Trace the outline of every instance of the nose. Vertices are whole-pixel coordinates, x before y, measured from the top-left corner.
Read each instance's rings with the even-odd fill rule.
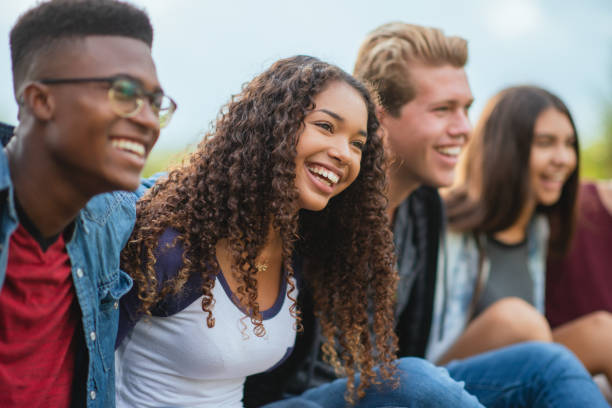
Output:
[[[159,134],[160,129],[159,120],[159,116],[156,112],[152,107],[150,102],[147,98],[143,98],[143,105],[140,109],[138,113],[130,118],[134,122],[138,124],[142,127],[152,131],[156,134]]]
[[[553,156],[553,163],[559,166],[566,166],[570,167],[575,165],[576,161],[576,152],[573,146],[562,145],[555,153]]]
[[[348,139],[337,137],[330,145],[328,149],[328,155],[333,159],[337,161],[342,164],[346,164],[349,162],[351,153]]]
[[[472,126],[466,110],[462,109],[458,109],[456,113],[453,121],[449,127],[448,132],[450,136],[457,138],[462,137],[467,141],[472,130]]]

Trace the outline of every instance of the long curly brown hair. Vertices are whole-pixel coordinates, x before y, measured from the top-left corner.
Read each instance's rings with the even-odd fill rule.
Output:
[[[180,291],[191,274],[201,274],[204,281],[202,306],[209,327],[214,326],[212,289],[219,269],[214,247],[220,239],[227,239],[239,284],[236,295],[249,314],[256,336],[265,334],[257,301],[256,257],[264,245],[271,224],[281,235],[283,265],[290,288],[287,295],[293,303],[291,310],[299,325],[299,313],[296,308],[292,261],[295,255],[303,261],[302,278],[312,289],[316,312],[327,340],[324,349],[326,356],[338,371],[348,376],[347,398],[351,402],[355,391],[360,398],[366,387],[379,382],[372,368],[379,363],[383,380],[391,380],[395,371],[396,338],[393,329],[393,305],[396,283],[392,237],[389,229],[386,209],[383,145],[377,133],[378,123],[369,93],[362,84],[337,67],[308,56],[295,56],[277,62],[250,82],[221,109],[214,128],[182,165],[160,181],[137,203],[137,221],[131,237],[121,256],[122,267],[133,276],[145,314],[166,297]],[[360,173],[351,186],[330,201],[324,210],[317,212],[298,210],[298,193],[294,183],[296,148],[305,116],[314,109],[314,97],[334,81],[343,81],[358,91],[366,104],[368,112],[367,141],[362,154]],[[176,277],[159,288],[155,273],[156,251],[161,234],[169,227],[179,232],[178,238],[184,250],[183,263]],[[355,375],[361,373],[360,383],[355,390]]]

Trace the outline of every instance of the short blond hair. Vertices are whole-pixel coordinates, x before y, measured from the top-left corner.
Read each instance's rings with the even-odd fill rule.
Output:
[[[419,63],[428,66],[440,66],[448,64],[460,68],[464,67],[467,61],[467,41],[461,37],[447,36],[439,29],[397,22],[392,22],[383,25],[370,32],[360,47],[354,69],[354,76],[360,80],[371,85],[377,91],[380,105],[388,112],[393,115],[399,115],[400,108],[416,96],[416,92],[410,76],[410,64]]]

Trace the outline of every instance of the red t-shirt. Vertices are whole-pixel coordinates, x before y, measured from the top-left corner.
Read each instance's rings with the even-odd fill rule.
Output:
[[[0,407],[70,407],[75,364],[75,332],[80,316],[71,274],[70,262],[62,235],[43,252],[38,243],[23,226],[19,225],[10,238],[6,276],[0,292]]]
[[[547,270],[546,297],[546,315],[553,327],[557,326],[592,312],[600,310],[612,311],[612,268],[612,216],[601,201],[595,183],[583,183],[580,188],[579,201],[579,210],[576,229],[571,248],[568,254],[562,259],[548,261]]]

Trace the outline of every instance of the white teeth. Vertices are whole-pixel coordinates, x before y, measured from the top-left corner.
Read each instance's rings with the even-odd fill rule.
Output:
[[[564,174],[560,174],[558,175],[545,175],[544,178],[553,181],[557,182],[561,182],[565,181],[565,176]]]
[[[324,168],[320,166],[312,165],[308,165],[308,170],[324,178],[328,183],[328,185],[336,184],[339,180],[339,176],[335,173]]]
[[[441,153],[445,155],[452,156],[458,156],[461,152],[461,147],[459,146],[455,146],[451,147],[437,147],[436,150]]]
[[[130,140],[124,139],[111,139],[111,145],[119,149],[124,150],[139,156],[139,157],[144,158],[145,154],[145,146],[141,143]]]

